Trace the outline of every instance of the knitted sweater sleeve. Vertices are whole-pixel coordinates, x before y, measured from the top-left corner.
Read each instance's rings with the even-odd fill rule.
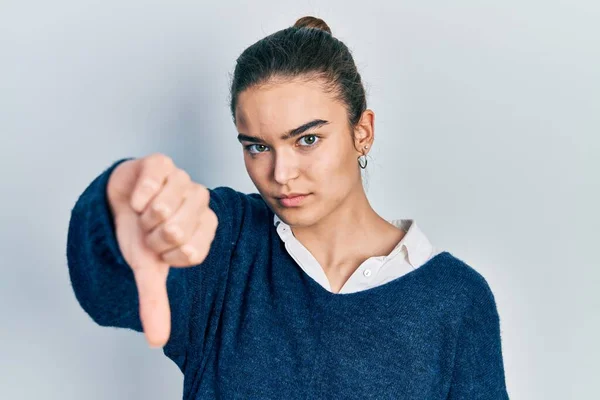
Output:
[[[447,400],[467,399],[472,400],[504,400],[509,399],[505,383],[505,378],[500,331],[500,321],[493,294],[485,279],[478,295],[474,295],[471,305],[463,318],[462,325],[458,335],[451,388]]]
[[[106,190],[109,177],[114,168],[130,158],[117,161],[93,180],[80,196],[71,212],[67,241],[67,261],[70,279],[76,299],[87,314],[98,324],[102,326],[125,328],[142,332],[137,289],[132,271],[121,253],[117,239],[113,220],[106,196]],[[227,209],[230,204],[226,198],[232,191],[227,188],[210,189],[210,206],[219,218],[219,225],[209,252],[204,262],[199,266],[188,268],[170,268],[167,280],[167,290],[171,312],[171,334],[163,350],[183,371],[190,340],[192,336],[201,343],[211,317],[211,311],[216,302],[218,279],[217,269],[205,264],[217,264],[216,260],[226,260],[231,237],[231,219]]]

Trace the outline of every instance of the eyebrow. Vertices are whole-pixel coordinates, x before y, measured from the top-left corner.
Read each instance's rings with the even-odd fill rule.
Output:
[[[319,119],[315,119],[289,131],[284,134],[279,138],[282,140],[287,140],[297,136],[312,128],[314,128],[329,124],[330,122],[325,120]],[[239,142],[245,141],[253,143],[263,143],[264,141],[258,137],[246,135],[247,134],[240,133],[237,137]]]

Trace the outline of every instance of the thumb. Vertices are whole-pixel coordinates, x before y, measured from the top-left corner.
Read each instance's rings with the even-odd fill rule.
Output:
[[[139,268],[134,270],[134,275],[138,291],[139,303],[139,314],[146,339],[151,347],[161,347],[165,345],[169,339],[171,326],[171,316],[166,284],[169,268],[168,264],[160,263],[153,265],[148,265],[144,268]]]

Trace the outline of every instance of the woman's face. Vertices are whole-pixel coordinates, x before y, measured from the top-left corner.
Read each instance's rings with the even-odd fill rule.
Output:
[[[317,82],[292,81],[247,89],[239,95],[236,111],[236,125],[243,150],[245,165],[249,175],[262,197],[272,210],[288,225],[299,227],[312,225],[335,210],[356,190],[362,190],[357,158],[361,153],[356,150],[347,121],[347,112],[344,106],[325,93]],[[294,193],[307,194],[298,205],[286,205],[276,197]],[[312,126],[305,129],[301,128],[311,121]],[[356,144],[360,148],[371,141]]]

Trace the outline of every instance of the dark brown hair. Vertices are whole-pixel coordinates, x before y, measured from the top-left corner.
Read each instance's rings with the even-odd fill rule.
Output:
[[[347,111],[348,123],[352,133],[367,106],[365,89],[351,53],[347,46],[333,36],[329,27],[322,19],[310,16],[306,16],[297,20],[293,26],[276,32],[251,45],[238,57],[231,82],[230,97],[230,111],[235,125],[235,111],[239,94],[249,88],[294,78],[310,80],[320,79],[323,83],[323,89],[344,105]]]

